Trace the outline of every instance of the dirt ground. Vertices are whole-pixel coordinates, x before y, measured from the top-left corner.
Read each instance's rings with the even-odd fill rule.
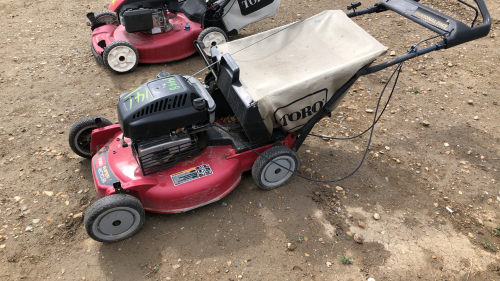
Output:
[[[453,48],[428,54],[405,63],[394,96],[375,129],[373,143],[364,163],[355,175],[338,183],[314,183],[295,177],[285,186],[273,191],[262,191],[253,183],[250,173],[245,173],[239,186],[223,200],[187,213],[171,215],[147,214],[144,228],[132,238],[115,244],[101,244],[89,238],[78,215],[96,200],[89,161],[75,155],[68,146],[68,131],[72,124],[84,116],[97,115],[116,121],[117,95],[151,79],[161,70],[189,76],[204,67],[203,62],[197,55],[172,63],[140,66],[130,74],[115,75],[97,63],[89,48],[91,32],[84,14],[105,10],[109,1],[24,1],[0,0],[2,8],[0,28],[0,280],[366,280],[370,277],[381,280],[500,280],[500,262],[496,247],[500,247],[500,237],[492,230],[499,225],[500,138],[498,96],[500,65],[498,42],[500,1],[487,0],[493,21],[489,37]],[[353,136],[370,126],[376,104],[380,92],[392,69],[361,78],[351,89],[339,108],[315,127],[313,133],[339,137]],[[301,174],[318,179],[337,179],[353,171],[361,160],[369,137],[348,141],[326,140],[310,137],[298,153]],[[390,49],[380,60],[392,59],[391,52],[401,56],[413,44],[433,34],[391,12],[358,17],[355,21]],[[345,8],[350,1],[309,0],[283,0],[277,16],[247,27],[239,36],[245,36],[295,21],[327,9]],[[422,1],[469,21],[472,14],[454,1]],[[364,236],[364,244],[355,243],[353,233]],[[347,265],[340,262],[343,256],[353,262]],[[375,1],[362,1],[365,8]]]

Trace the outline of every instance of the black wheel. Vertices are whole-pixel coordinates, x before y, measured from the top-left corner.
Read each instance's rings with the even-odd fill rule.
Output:
[[[111,125],[113,124],[110,121],[101,117],[94,116],[83,118],[76,122],[71,128],[69,132],[69,144],[72,150],[78,155],[85,158],[91,158],[92,156],[90,153],[90,146],[91,134],[94,129]]]
[[[207,54],[210,54],[210,48],[217,45],[222,44],[228,41],[228,38],[225,32],[221,29],[217,27],[211,27],[204,29],[200,34],[197,41],[202,41],[205,47],[204,49]]]
[[[252,168],[252,176],[255,183],[261,188],[265,190],[271,190],[279,187],[283,185],[292,177],[298,166],[298,161],[296,155],[290,148],[280,145],[278,146],[274,146],[262,153],[255,161]]]
[[[140,200],[132,196],[125,194],[112,194],[97,201],[86,211],[84,219],[84,225],[89,236],[93,239],[100,242],[113,243],[129,238],[139,231],[143,224],[145,219],[145,212]]]
[[[101,23],[105,24],[109,24],[117,26],[119,25],[119,21],[117,16],[115,13],[107,11],[103,11],[96,14],[95,15],[96,24],[100,24]]]
[[[125,73],[130,71],[138,65],[139,59],[139,55],[137,49],[131,43],[124,41],[115,41],[106,46],[102,54],[103,62],[105,66],[118,73]]]

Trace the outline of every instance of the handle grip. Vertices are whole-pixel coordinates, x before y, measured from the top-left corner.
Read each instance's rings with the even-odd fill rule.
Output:
[[[483,24],[472,27],[468,26],[461,22],[451,17],[428,7],[413,0],[385,0],[375,4],[373,7],[354,13],[348,15],[356,16],[361,14],[391,10],[445,37],[445,48],[449,48],[458,45],[487,36],[491,27],[491,18],[484,0],[474,0],[478,7],[483,19]]]

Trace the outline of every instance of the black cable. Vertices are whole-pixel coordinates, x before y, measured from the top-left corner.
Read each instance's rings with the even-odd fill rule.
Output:
[[[186,15],[192,16],[192,17],[200,19],[204,21],[215,22],[220,20],[226,16],[234,5],[238,0],[235,0],[229,8],[226,13],[223,14],[220,18],[221,19],[214,20],[204,19],[204,17],[206,13],[209,9],[208,9],[203,13],[201,17],[194,15],[183,12],[182,13]]]
[[[374,126],[377,120],[377,114],[380,106],[381,98],[389,82],[389,80],[384,87],[380,97],[379,98],[376,108],[373,123],[371,129],[369,140],[361,161],[357,168],[352,172],[346,176],[336,180],[318,180],[307,177],[300,174],[287,168],[268,158],[264,156],[238,139],[234,137],[226,130],[221,126],[214,124],[210,124],[211,127],[216,127],[220,129],[226,133],[234,140],[235,140],[248,149],[276,165],[286,170],[287,170],[300,177],[307,180],[320,183],[329,183],[341,181],[347,179],[358,171],[364,162],[365,159],[371,144],[372,139],[374,130]],[[396,68],[393,73],[394,74],[398,70],[398,75],[395,81],[395,85],[397,83],[397,79],[399,76],[403,62],[401,62]]]
[[[396,85],[401,71],[402,65],[404,63],[400,63],[393,72],[388,80],[385,85],[379,97],[379,99],[378,103],[380,103],[383,94],[388,84],[392,79],[397,70],[399,72],[398,73],[396,77],[395,82],[392,89],[387,101],[384,106],[380,114],[374,123],[369,127],[365,130],[359,134],[351,137],[343,138],[330,137],[321,135],[311,134],[313,133],[311,133],[307,135],[318,137],[330,139],[341,140],[348,140],[356,138],[361,136],[371,129],[380,119],[385,111],[393,94]]]

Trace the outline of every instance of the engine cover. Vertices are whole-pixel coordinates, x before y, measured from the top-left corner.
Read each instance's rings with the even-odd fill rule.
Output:
[[[132,91],[121,94],[118,102],[117,109],[119,123],[125,137],[130,138],[133,142],[147,140],[167,135],[176,130],[182,128],[188,131],[196,129],[213,121],[215,113],[215,104],[213,100],[206,90],[197,79],[188,76],[184,77],[177,75],[168,75],[170,76],[160,78],[147,82]]]
[[[122,22],[127,32],[132,33],[142,31],[147,31],[153,29],[154,25],[153,18],[153,10],[149,9],[140,9],[134,10],[125,11],[122,16]]]

